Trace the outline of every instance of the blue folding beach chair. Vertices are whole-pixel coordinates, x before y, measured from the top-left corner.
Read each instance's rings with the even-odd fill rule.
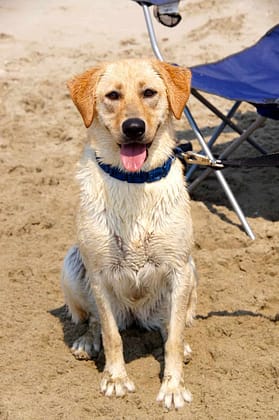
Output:
[[[211,163],[217,162],[212,153],[212,147],[227,125],[238,133],[239,137],[235,140],[223,151],[218,160],[226,158],[246,140],[262,154],[266,155],[266,150],[259,145],[251,138],[251,134],[262,125],[266,118],[279,119],[279,24],[269,31],[254,45],[246,49],[217,62],[192,67],[192,94],[217,116],[222,120],[207,143],[204,138],[188,107],[184,108],[184,113],[190,124],[201,147],[203,153]],[[142,1],[134,0],[142,7],[152,48],[157,59],[165,61],[159,48],[154,29],[149,6],[154,6],[154,16],[161,23],[167,26],[175,26],[181,19],[178,9],[179,0],[158,0]],[[256,108],[257,118],[244,132],[231,120],[242,101],[253,104]],[[221,170],[215,172],[216,176],[240,220],[244,229],[251,239],[256,238],[229,186]],[[201,91],[235,101],[226,116],[201,94]],[[190,192],[203,180],[208,176],[212,169],[208,168],[188,186]],[[190,181],[196,166],[194,164],[187,173],[187,180]]]

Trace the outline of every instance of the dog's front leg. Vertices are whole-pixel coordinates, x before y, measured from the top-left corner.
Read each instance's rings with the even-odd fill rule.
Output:
[[[129,378],[126,371],[123,353],[123,348],[122,341],[111,306],[110,299],[108,294],[104,287],[98,286],[102,283],[94,282],[93,289],[101,323],[102,337],[106,361],[105,366],[104,374],[100,384],[101,390],[106,396],[116,395],[118,397],[122,397],[128,392],[134,392],[135,388],[134,384]]]
[[[173,286],[171,298],[171,303],[170,318],[168,328],[168,337],[165,346],[165,364],[164,375],[161,387],[156,401],[162,402],[168,410],[173,406],[177,409],[182,407],[185,402],[191,402],[191,394],[184,386],[183,370],[184,344],[183,335],[184,331],[190,292],[193,273],[190,264],[187,264],[185,270],[179,272],[175,271],[172,275],[172,282]]]

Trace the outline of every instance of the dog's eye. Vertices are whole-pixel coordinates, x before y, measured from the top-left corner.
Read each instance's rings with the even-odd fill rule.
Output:
[[[112,91],[110,92],[105,95],[108,99],[112,100],[116,100],[120,99],[120,93],[116,91]]]
[[[143,92],[143,96],[146,98],[150,98],[156,95],[157,93],[157,91],[148,88],[149,89],[145,89]]]

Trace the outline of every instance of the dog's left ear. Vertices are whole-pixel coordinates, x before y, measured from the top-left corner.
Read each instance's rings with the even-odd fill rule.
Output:
[[[180,119],[185,106],[188,99],[190,95],[191,83],[191,72],[189,69],[168,64],[168,63],[157,61],[153,61],[154,68],[159,74],[163,80],[166,86],[169,103],[172,111],[176,119]]]
[[[67,82],[71,97],[73,101],[80,113],[83,119],[84,123],[87,128],[92,124],[94,116],[95,104],[95,94],[96,86],[103,70],[103,66],[96,66]]]

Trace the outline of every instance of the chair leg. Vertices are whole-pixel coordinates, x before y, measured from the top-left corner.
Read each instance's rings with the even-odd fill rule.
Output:
[[[247,138],[249,136],[258,128],[263,124],[266,119],[267,118],[259,115],[258,115],[257,119],[248,127],[246,131],[242,133],[242,135],[228,146],[221,154],[218,158],[220,159],[224,159],[227,157],[237,149]],[[209,174],[213,172],[211,168],[207,169],[189,185],[188,189],[190,192],[194,190]]]
[[[253,240],[255,239],[255,236],[243,212],[233,194],[222,173],[217,171],[216,174],[217,178],[222,186],[222,187],[228,198],[241,223],[248,236]]]
[[[227,124],[228,124],[226,120],[222,120],[220,124],[216,129],[207,144],[210,149],[223,131]],[[241,102],[235,102],[232,107],[228,113],[226,117],[230,119],[232,118],[239,106],[240,106]],[[187,181],[191,181],[190,180],[193,174],[198,167],[198,165],[192,165],[190,169],[187,171],[186,176]]]
[[[244,130],[242,129],[232,121],[232,117],[234,113],[231,116],[231,111],[229,111],[228,115],[225,115],[201,94],[201,93],[194,89],[192,89],[192,93],[195,98],[209,109],[213,113],[220,119],[228,125],[237,133],[241,136],[243,134]],[[267,154],[268,153],[263,147],[256,143],[253,139],[248,136],[246,140],[248,141],[248,143],[261,153],[263,154]],[[209,143],[211,143],[210,146],[216,141],[217,137],[216,137],[212,144],[212,139],[210,139]],[[235,103],[236,107],[237,107],[242,103],[239,101]]]
[[[156,58],[161,61],[165,61],[160,50],[157,42],[153,24],[149,8],[146,4],[142,3],[140,3],[143,8],[144,16],[146,24],[148,31],[149,37],[151,44],[152,49]]]
[[[266,117],[259,115],[258,115],[256,119],[240,136],[229,145],[219,157],[219,159],[223,159],[230,155],[233,152],[257,129],[262,126],[266,119]]]
[[[223,174],[219,171],[215,171],[215,174],[229,200],[241,223],[248,236],[253,240],[256,238],[246,218],[245,217],[243,212],[233,194]],[[191,114],[191,113],[187,106],[184,110],[185,115],[194,131],[199,142],[206,156],[208,156],[211,160],[215,160],[198,127],[196,123]],[[193,191],[192,184],[188,188],[189,192]],[[208,173],[212,171],[211,169],[204,171]],[[202,178],[204,179],[207,175]]]

